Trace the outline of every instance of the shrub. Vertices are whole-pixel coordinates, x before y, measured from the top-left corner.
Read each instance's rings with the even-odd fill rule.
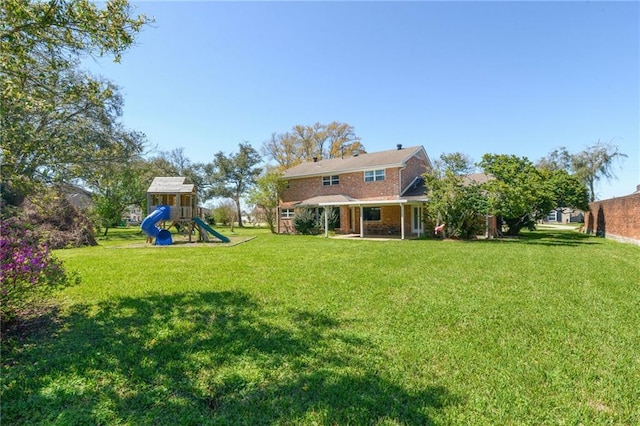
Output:
[[[39,300],[54,289],[62,286],[70,282],[63,268],[62,263],[51,255],[47,246],[40,240],[36,234],[28,230],[14,219],[10,218],[0,222],[0,311],[2,328],[16,319],[16,315],[20,312],[34,306]]]
[[[322,209],[322,211],[320,219],[319,228],[323,228],[325,221],[325,215],[328,209],[328,228],[333,229],[339,227],[340,223],[340,219],[339,208],[335,207],[330,207],[328,208]]]
[[[306,208],[300,208],[296,213],[293,219],[293,223],[294,227],[298,233],[305,234],[318,234],[319,225],[316,212],[314,209]]]

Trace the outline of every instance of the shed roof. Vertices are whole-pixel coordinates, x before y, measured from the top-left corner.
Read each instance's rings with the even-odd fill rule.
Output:
[[[283,174],[283,178],[287,179],[312,176],[334,174],[378,168],[400,167],[404,166],[409,159],[416,155],[422,154],[428,163],[429,161],[423,146],[415,146],[413,147],[403,148],[364,154],[342,158],[336,158],[323,160],[315,162],[306,162],[287,169]]]
[[[184,177],[155,177],[147,191],[149,193],[192,193],[194,189],[194,184],[185,184],[186,178]]]

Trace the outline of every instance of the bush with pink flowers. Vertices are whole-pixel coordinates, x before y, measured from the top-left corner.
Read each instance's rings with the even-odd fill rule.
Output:
[[[46,245],[42,243],[37,234],[29,230],[13,218],[6,218],[0,224],[0,314],[3,327],[15,320],[18,313],[32,308],[46,295],[55,289],[65,285],[70,281],[60,261],[52,256]]]

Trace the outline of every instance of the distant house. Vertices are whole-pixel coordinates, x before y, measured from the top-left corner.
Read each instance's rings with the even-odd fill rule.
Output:
[[[126,224],[131,225],[139,225],[143,219],[142,210],[140,206],[136,205],[128,205],[125,209],[122,215],[122,219],[124,220]]]
[[[558,208],[548,213],[549,214],[544,218],[543,222],[552,223],[580,223],[584,222],[584,211],[576,209],[568,208]]]
[[[92,193],[89,191],[81,187],[69,184],[61,184],[59,187],[61,192],[65,195],[66,198],[72,205],[80,210],[85,211],[92,207],[93,207]]]
[[[281,197],[278,212],[278,233],[294,233],[293,218],[302,208],[313,209],[320,218],[323,211],[331,209],[339,209],[339,224],[334,228],[337,233],[349,233],[358,234],[362,237],[370,235],[394,235],[403,239],[409,236],[418,236],[424,234],[423,217],[423,207],[427,201],[422,175],[433,167],[424,147],[420,146],[405,148],[398,144],[397,149],[303,163],[286,170],[282,175],[288,184]],[[328,222],[325,220],[325,236],[328,232]]]

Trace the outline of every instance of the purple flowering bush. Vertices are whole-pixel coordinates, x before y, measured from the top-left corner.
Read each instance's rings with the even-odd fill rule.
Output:
[[[9,218],[0,222],[0,313],[3,326],[14,321],[20,311],[31,308],[42,297],[54,289],[66,284],[69,280],[60,260],[53,257],[45,244],[41,242],[37,235],[26,228],[16,220]]]

